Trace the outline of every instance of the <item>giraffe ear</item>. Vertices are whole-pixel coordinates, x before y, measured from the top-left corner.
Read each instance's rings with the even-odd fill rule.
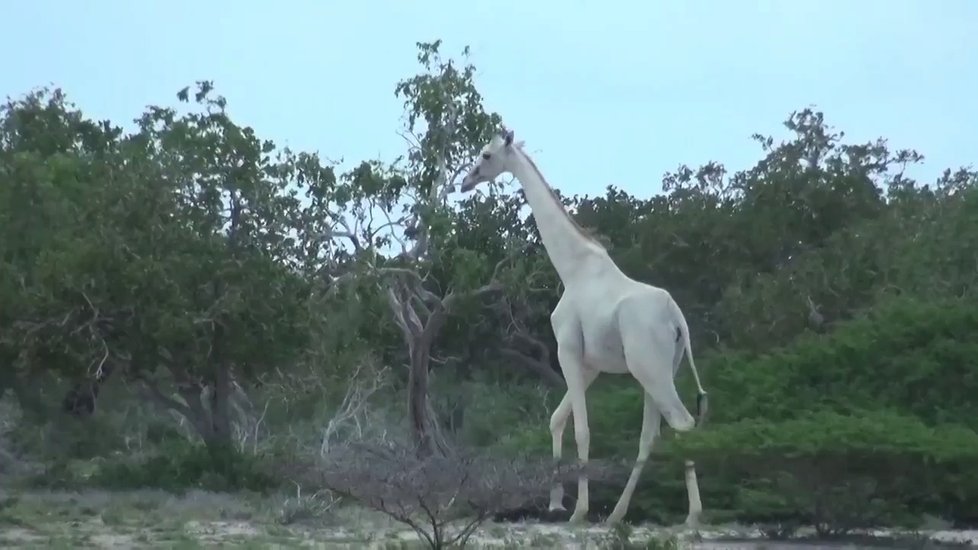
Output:
[[[514,138],[514,130],[504,130],[503,134],[505,145],[508,146],[512,145]]]

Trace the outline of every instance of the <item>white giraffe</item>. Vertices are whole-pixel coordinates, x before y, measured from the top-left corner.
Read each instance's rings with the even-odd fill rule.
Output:
[[[650,454],[663,417],[672,428],[680,432],[691,430],[696,423],[682,402],[676,390],[674,378],[685,351],[698,388],[697,408],[700,419],[706,408],[706,393],[703,389],[693,360],[687,323],[679,307],[667,291],[629,278],[615,264],[604,247],[576,224],[523,148],[523,142],[514,142],[514,132],[503,129],[483,150],[475,165],[463,179],[461,191],[466,192],[505,173],[512,173],[521,184],[548,255],[564,286],[563,294],[551,315],[551,322],[558,346],[558,358],[567,386],[567,392],[553,413],[550,422],[554,461],[560,461],[564,428],[572,412],[579,460],[582,465],[588,463],[590,435],[588,424],[585,392],[600,373],[631,374],[644,388],[644,411],[637,459],[623,492],[607,521],[615,524],[623,519],[643,468]],[[686,482],[689,504],[686,525],[695,525],[703,511],[693,461],[686,461]],[[587,476],[582,474],[578,480],[578,497],[570,522],[577,522],[586,519],[589,504]],[[563,510],[563,488],[558,484],[551,492],[549,510]]]

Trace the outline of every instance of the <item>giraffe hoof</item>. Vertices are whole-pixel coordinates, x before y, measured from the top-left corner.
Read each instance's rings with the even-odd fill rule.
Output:
[[[614,512],[605,520],[606,526],[613,526],[621,523],[623,519],[623,515],[615,514]]]
[[[567,521],[571,514],[564,508],[562,506],[561,508],[543,511],[541,511],[539,519],[546,522],[560,522]]]

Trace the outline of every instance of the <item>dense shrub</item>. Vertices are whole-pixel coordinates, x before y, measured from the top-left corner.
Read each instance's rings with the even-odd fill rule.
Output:
[[[837,325],[829,334],[806,334],[793,344],[756,357],[745,353],[709,353],[700,361],[712,400],[708,424],[681,439],[665,429],[629,512],[633,519],[675,521],[686,511],[681,460],[687,456],[695,457],[707,507],[717,518],[773,524],[815,524],[827,534],[867,525],[904,523],[924,512],[963,522],[974,521],[978,499],[978,405],[972,397],[978,389],[978,309],[963,301],[932,303],[903,299],[881,304],[866,315]],[[588,395],[592,436],[592,458],[634,459],[641,422],[641,391],[631,379],[596,383]],[[509,435],[501,444],[514,449],[550,453],[550,440],[546,422]],[[593,509],[604,509],[614,505],[625,479],[618,484],[592,489]],[[571,461],[577,455],[572,442],[565,444],[564,458]],[[689,375],[681,374],[684,395],[690,395]]]
[[[275,460],[271,457],[253,456],[240,453],[232,449],[216,451],[201,444],[174,441],[165,446],[164,451],[140,458],[119,457],[101,462],[89,479],[92,485],[113,489],[156,488],[174,491],[181,491],[194,488],[218,491],[240,490],[265,491],[281,486],[281,480],[268,470],[268,463]]]
[[[911,522],[925,513],[958,517],[965,513],[967,495],[978,491],[978,434],[967,428],[949,425],[932,428],[912,416],[883,411],[870,411],[845,414],[827,411],[802,413],[795,419],[778,422],[739,421],[712,427],[672,441],[668,452],[675,457],[693,457],[713,478],[707,488],[722,485],[735,487],[733,507],[741,521],[771,524],[800,521],[815,526],[822,534],[840,534],[855,528],[874,527]]]
[[[792,343],[757,357],[742,353],[714,354],[708,359],[704,374],[711,396],[711,422],[724,422],[752,418],[770,420],[787,419],[807,410],[861,410],[893,407],[929,422],[959,422],[978,429],[978,403],[973,398],[978,381],[978,310],[967,300],[924,301],[911,299],[896,299],[880,304],[862,316],[839,324],[828,334],[806,334]]]

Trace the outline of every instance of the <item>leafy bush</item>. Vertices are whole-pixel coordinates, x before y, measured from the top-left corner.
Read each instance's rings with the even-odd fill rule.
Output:
[[[268,470],[268,458],[241,454],[231,448],[221,451],[199,444],[171,441],[157,453],[140,459],[122,457],[102,462],[90,479],[90,484],[111,489],[154,488],[176,491],[197,488],[218,491],[239,490],[266,491],[277,487],[281,484]]]
[[[96,416],[85,422],[71,417],[35,423],[21,422],[7,434],[19,454],[35,456],[44,460],[89,459],[125,449],[124,435],[115,430],[119,424],[104,416]]]
[[[948,425],[933,429],[914,417],[880,410],[848,415],[825,411],[804,414],[795,419],[779,422],[740,421],[692,433],[672,441],[668,452],[677,458],[691,457],[726,483],[738,484],[736,508],[740,511],[740,520],[755,523],[781,523],[801,520],[816,527],[821,534],[841,534],[856,528],[907,523],[924,513],[956,512],[942,507],[978,488],[978,434],[964,427]]]
[[[682,517],[686,500],[681,463],[686,453],[694,455],[707,510],[727,519],[768,523],[772,529],[790,531],[792,525],[816,523],[826,534],[875,523],[906,523],[912,515],[925,512],[968,523],[978,516],[978,482],[978,475],[969,472],[978,462],[978,407],[972,397],[978,388],[978,348],[971,335],[978,333],[978,310],[964,300],[933,303],[903,299],[886,302],[859,318],[839,324],[830,334],[807,334],[792,344],[756,357],[746,353],[705,354],[701,361],[711,399],[710,422],[680,439],[665,429],[630,509],[629,517],[671,522]],[[588,395],[593,458],[634,459],[641,420],[641,391],[632,380],[598,381]],[[550,438],[546,423],[524,427],[499,443],[511,449],[550,454]],[[599,510],[614,505],[625,479],[619,483],[592,488],[592,509]],[[684,395],[691,395],[689,376],[679,373]],[[564,457],[571,461],[577,452],[565,440]]]
[[[905,298],[886,301],[858,318],[839,324],[828,334],[806,334],[792,343],[758,357],[742,353],[714,354],[707,359],[704,376],[711,395],[711,422],[737,421],[745,418],[786,419],[807,411],[828,409],[840,411],[895,408],[929,422],[961,422],[973,429],[978,428],[978,403],[972,398],[978,387],[978,343],[973,337],[978,331],[978,308],[965,299],[931,302]]]

